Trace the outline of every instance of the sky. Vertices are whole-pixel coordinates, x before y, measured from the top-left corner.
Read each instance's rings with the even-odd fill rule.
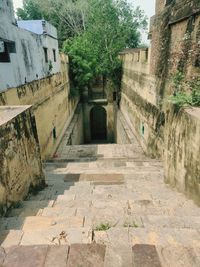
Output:
[[[13,0],[14,6],[15,9],[23,6],[22,5],[23,0]]]
[[[157,0],[128,0],[135,6],[140,6],[142,10],[144,10],[145,13],[148,17],[148,21],[150,18],[150,17],[154,15],[155,11],[155,1]],[[13,0],[14,5],[15,9],[19,7],[22,7],[22,1],[24,0]],[[142,42],[147,43],[148,43],[147,38],[147,32],[145,33],[143,33],[143,38]]]
[[[154,15],[155,4],[155,0],[128,0],[131,2],[135,5],[137,6],[141,6],[141,9],[143,9],[149,18],[150,17],[153,15]],[[22,0],[13,0],[15,8],[23,6],[22,5]]]
[[[154,15],[155,11],[155,0],[130,0],[130,3],[131,1],[134,5],[142,7],[140,8],[145,11],[145,13],[149,18]]]

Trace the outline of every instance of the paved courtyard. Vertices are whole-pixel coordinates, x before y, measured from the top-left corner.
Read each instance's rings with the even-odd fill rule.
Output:
[[[107,145],[67,146],[62,143],[54,159],[44,164],[46,176],[47,187],[36,195],[32,195],[9,213],[6,218],[0,218],[0,267],[48,267],[81,266],[88,267],[92,266],[119,267],[127,267],[131,266],[142,267],[191,267],[200,266],[200,210],[192,201],[187,199],[184,195],[175,191],[163,182],[163,167],[160,161],[150,159],[145,156],[137,143],[130,145]]]

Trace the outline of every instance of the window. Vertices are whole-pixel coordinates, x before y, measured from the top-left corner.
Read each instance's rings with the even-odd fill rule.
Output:
[[[16,47],[15,42],[8,42],[7,45],[9,53],[16,53]]]
[[[0,41],[0,62],[7,63],[5,62],[10,62],[10,57],[7,43],[3,41]]]
[[[56,62],[56,49],[53,49],[53,54],[54,62]]]
[[[45,59],[45,62],[48,63],[48,49],[45,47],[43,47]]]
[[[15,42],[2,39],[0,39],[0,62],[10,62],[10,54],[12,53],[16,53],[16,49]]]

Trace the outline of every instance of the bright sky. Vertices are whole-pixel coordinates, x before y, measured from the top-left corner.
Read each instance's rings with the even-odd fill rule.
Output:
[[[128,0],[134,4],[134,6],[140,6],[142,10],[144,10],[146,15],[150,18],[152,16],[155,14],[155,0]]]
[[[16,9],[23,6],[22,5],[23,0],[13,0],[15,10]]]

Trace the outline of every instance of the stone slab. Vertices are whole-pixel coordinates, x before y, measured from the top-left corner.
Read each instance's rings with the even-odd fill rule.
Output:
[[[35,216],[26,217],[26,218],[24,222],[24,226],[23,224],[22,230],[27,232],[28,231],[40,230],[44,230],[48,228],[57,224],[56,219],[57,218],[49,217],[43,217]]]
[[[69,245],[77,243],[83,244],[87,244],[92,242],[92,232],[91,228],[65,228],[59,225],[50,229],[39,231],[25,232],[22,238],[21,245],[41,245],[45,244],[52,245]]]
[[[60,245],[62,246],[49,246],[45,262],[44,267],[66,267],[67,263],[69,248],[69,246],[64,246]]]
[[[54,216],[52,217],[61,216],[67,216],[71,217],[75,215],[76,211],[76,209],[74,208],[57,207],[52,207],[54,208],[46,208],[42,210],[41,215],[42,216]]]
[[[16,246],[20,244],[23,234],[23,231],[19,230],[12,230],[8,231],[4,231],[0,232],[0,243],[3,248],[7,248],[12,246]]]
[[[117,247],[107,246],[106,249],[106,253],[104,267],[132,267],[132,250],[130,245],[129,247],[127,243],[127,246],[120,246],[120,245]]]
[[[1,267],[5,259],[6,255],[4,248],[0,247],[0,265]]]
[[[18,247],[14,247],[10,248],[7,252],[7,255],[4,262],[3,267],[43,267],[47,253],[48,246],[24,246],[26,247],[20,246],[16,246]]]
[[[157,250],[160,257],[161,262],[163,266],[184,267],[199,267],[200,265],[200,248],[189,247],[173,246],[170,246],[166,247],[157,247]]]
[[[133,252],[133,267],[162,267],[161,264],[158,253],[157,252],[156,247],[152,245],[147,245],[143,244],[139,245],[140,244],[133,246],[132,250]]]
[[[67,267],[73,267],[77,266],[78,267],[104,267],[104,260],[105,256],[106,248],[104,245],[94,244],[85,244],[87,245],[73,244],[70,249],[69,256],[68,260]]]
[[[107,246],[116,247],[116,248],[120,246],[119,245],[123,247],[124,246],[126,247],[129,242],[129,230],[128,228],[120,227],[117,228],[113,227],[106,231],[94,231],[94,240],[96,243],[103,244]]]

